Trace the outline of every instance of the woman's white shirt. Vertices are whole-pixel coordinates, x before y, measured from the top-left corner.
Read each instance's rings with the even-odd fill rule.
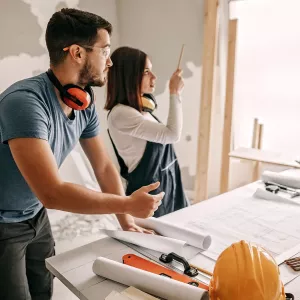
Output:
[[[169,113],[166,125],[158,122],[150,113],[146,112],[141,113],[135,109],[129,106],[120,104],[116,105],[111,111],[108,117],[108,128],[113,141],[119,154],[123,159],[127,167],[129,173],[135,169],[142,158],[146,147],[147,141],[163,144],[170,144],[178,142],[181,136],[183,119],[182,114],[182,105],[180,96],[176,95],[170,95]]]

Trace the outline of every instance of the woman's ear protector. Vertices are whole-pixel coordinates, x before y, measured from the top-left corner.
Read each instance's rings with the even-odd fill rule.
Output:
[[[61,96],[62,101],[69,107],[75,110],[83,110],[89,107],[94,101],[94,96],[93,91],[90,86],[88,86],[84,89],[76,85],[72,84],[68,84],[64,86],[61,85],[61,84],[50,68],[47,72],[46,72],[50,80],[53,84],[59,91]]]
[[[143,111],[152,113],[157,107],[157,103],[153,95],[151,94],[143,94],[142,99],[142,109]]]

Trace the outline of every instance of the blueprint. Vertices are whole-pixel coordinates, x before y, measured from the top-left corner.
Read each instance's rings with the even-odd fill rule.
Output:
[[[243,239],[258,244],[269,251],[275,259],[280,255],[292,248],[297,247],[300,243],[300,206],[284,202],[283,203],[249,197],[241,200],[238,202],[234,201],[232,206],[227,206],[220,215],[219,211],[209,213],[195,220],[186,223],[186,227],[192,229],[192,228],[204,230],[210,234],[212,238],[212,243],[209,249],[201,253],[215,261],[223,250],[224,250],[233,243]]]

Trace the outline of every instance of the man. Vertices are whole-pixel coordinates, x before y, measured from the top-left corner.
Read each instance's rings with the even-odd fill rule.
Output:
[[[46,41],[50,59],[51,72],[46,73],[15,83],[0,95],[0,270],[1,274],[0,285],[0,299],[18,300],[25,299],[50,299],[52,294],[52,277],[45,267],[45,259],[54,255],[54,243],[45,207],[77,213],[92,214],[105,214],[116,213],[120,224],[123,230],[150,232],[134,224],[133,216],[145,218],[151,216],[160,204],[164,194],[153,195],[147,194],[158,187],[159,183],[154,183],[137,191],[130,196],[126,197],[118,174],[107,154],[99,135],[99,124],[94,104],[82,110],[77,98],[69,95],[56,83],[54,88],[55,78],[62,86],[73,84],[78,97],[87,102],[92,95],[89,86],[103,86],[106,82],[107,71],[112,64],[110,57],[110,35],[113,27],[104,19],[94,14],[73,9],[64,9],[54,14],[47,25]],[[82,186],[62,181],[58,173],[58,168],[75,145],[79,140],[90,162],[103,193],[90,190]],[[79,105],[78,110],[73,108]]]

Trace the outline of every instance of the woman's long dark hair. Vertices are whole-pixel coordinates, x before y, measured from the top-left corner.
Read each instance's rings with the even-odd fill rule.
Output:
[[[107,94],[106,103],[104,108],[107,110],[111,110],[115,105],[120,104],[128,105],[142,112],[141,91],[141,84],[146,62],[147,55],[144,52],[134,48],[126,47],[121,47],[112,52],[111,58],[113,65],[108,71]]]

